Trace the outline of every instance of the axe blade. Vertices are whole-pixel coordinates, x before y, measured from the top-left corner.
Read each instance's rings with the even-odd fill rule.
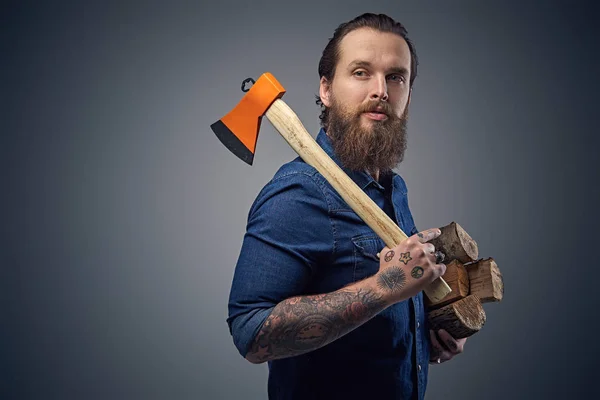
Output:
[[[275,79],[273,75],[267,72],[262,75],[258,79],[240,101],[237,106],[224,117],[211,125],[211,128],[220,141],[234,154],[239,158],[248,164],[252,165],[262,117],[266,112],[275,100],[279,99],[285,94],[285,90],[281,84]]]
[[[219,120],[212,124],[211,128],[219,140],[234,154],[249,165],[253,165],[254,152],[247,147],[221,120]]]

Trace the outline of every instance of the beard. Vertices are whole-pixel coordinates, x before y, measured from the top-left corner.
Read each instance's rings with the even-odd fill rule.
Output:
[[[390,171],[402,162],[407,145],[407,134],[406,130],[408,114],[408,103],[401,117],[397,116],[387,102],[373,101],[360,106],[354,111],[344,109],[333,97],[327,120],[327,133],[330,138],[334,150],[344,167],[356,171],[367,171],[371,173],[379,171],[380,175]],[[377,107],[382,107],[381,111],[387,115],[387,119],[381,121],[370,119],[366,128],[361,120],[362,113],[374,110]]]

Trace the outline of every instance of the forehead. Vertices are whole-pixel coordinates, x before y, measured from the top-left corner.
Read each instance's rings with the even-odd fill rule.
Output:
[[[359,28],[347,34],[340,43],[340,57],[338,61],[338,67],[342,68],[357,60],[369,62],[386,67],[403,67],[410,71],[410,62],[411,58],[409,46],[402,37],[393,33],[377,31],[369,28]]]

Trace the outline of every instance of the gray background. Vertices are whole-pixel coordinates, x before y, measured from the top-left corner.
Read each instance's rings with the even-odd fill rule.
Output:
[[[488,320],[483,330],[468,340],[465,353],[450,362],[430,369],[429,399],[490,399],[571,398],[599,395],[597,316],[598,166],[598,11],[592,2],[444,2],[336,1],[171,3],[12,2],[1,6],[1,221],[0,399],[265,399],[267,367],[248,364],[235,350],[225,322],[228,293],[250,203],[281,164],[296,156],[267,120],[263,121],[254,167],[247,166],[223,147],[208,127],[239,102],[241,80],[271,71],[288,91],[284,98],[314,136],[319,129],[314,95],[318,92],[317,62],[336,25],[366,11],[387,13],[405,24],[420,56],[420,71],[415,85],[410,113],[408,153],[399,170],[409,186],[409,200],[418,228],[425,229],[457,221],[477,240],[481,256],[496,258],[507,286],[503,303],[485,305]]]

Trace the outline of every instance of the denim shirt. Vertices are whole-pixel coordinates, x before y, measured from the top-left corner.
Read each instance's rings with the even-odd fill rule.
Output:
[[[347,285],[375,274],[380,267],[376,254],[386,245],[353,211],[320,173],[297,157],[281,167],[260,192],[250,210],[240,255],[235,270],[230,294],[228,324],[234,343],[241,355],[245,357],[266,318],[279,302],[294,296],[333,292]],[[423,399],[427,382],[429,351],[428,329],[421,291],[417,296],[388,307],[363,325],[323,347],[305,354],[269,362],[268,394],[270,399],[367,399]],[[382,185],[366,173],[343,169],[353,181],[410,236],[417,232],[408,204],[406,184],[400,176],[394,173],[387,176]],[[340,165],[325,131],[321,129],[316,140],[329,156]]]

